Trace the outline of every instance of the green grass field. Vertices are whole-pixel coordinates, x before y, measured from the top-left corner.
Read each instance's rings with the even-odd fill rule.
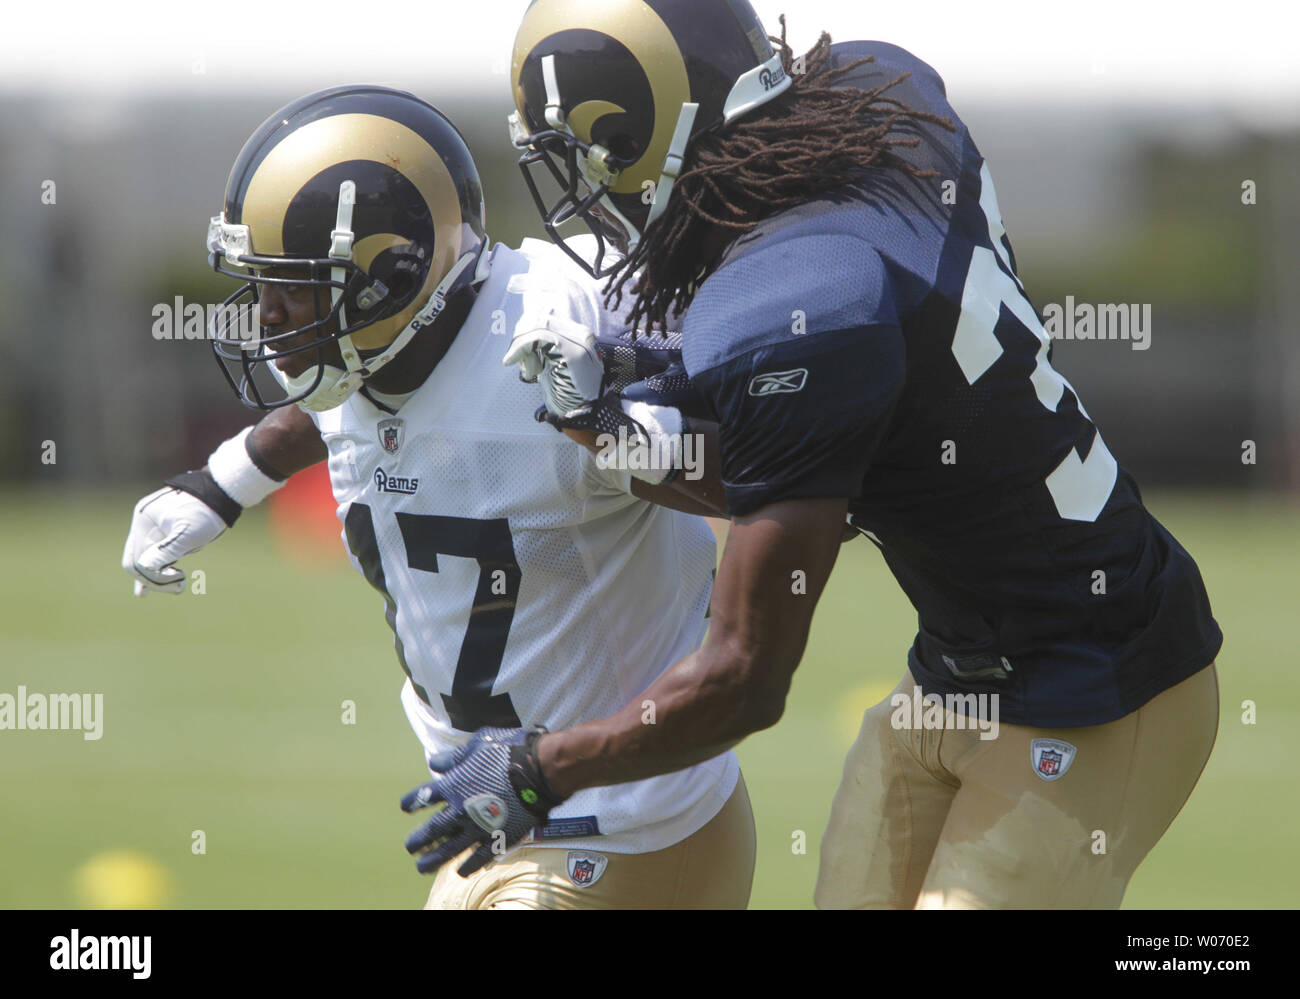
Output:
[[[421,753],[396,700],[401,679],[379,597],[341,560],[308,572],[272,548],[264,513],[255,510],[191,565],[206,572],[206,594],[136,600],[118,564],[135,494],[79,495],[33,492],[0,495],[5,571],[0,579],[0,692],[103,692],[103,738],[95,742],[69,731],[0,731],[0,907],[59,907],[136,901],[175,907],[419,907],[428,891],[400,844],[414,823],[396,808],[399,796],[425,778]],[[1198,559],[1227,641],[1218,661],[1223,704],[1218,743],[1195,795],[1131,884],[1124,906],[1132,908],[1295,907],[1300,879],[1293,850],[1300,811],[1300,686],[1286,624],[1295,613],[1300,510],[1275,502],[1156,495],[1148,505]],[[902,673],[916,618],[871,545],[862,540],[845,547],[818,615],[813,637],[781,724],[746,741],[739,750],[758,821],[759,857],[753,907],[810,907],[820,838],[842,762],[863,710],[889,692]],[[113,858],[120,850],[148,858],[148,876]],[[1242,701],[1257,704],[1256,724],[1242,724]],[[355,702],[356,724],[342,723],[344,700]],[[196,830],[204,833],[205,853],[192,850]],[[806,834],[806,853],[793,852],[799,830]]]

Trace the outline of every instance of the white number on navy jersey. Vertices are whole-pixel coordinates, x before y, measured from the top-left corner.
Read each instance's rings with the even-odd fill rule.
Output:
[[[1005,233],[987,163],[981,167],[981,207],[995,252],[979,245],[974,248],[963,289],[961,311],[951,349],[969,384],[973,384],[1003,355],[1003,348],[994,331],[1004,304],[1018,321],[1040,341],[1035,368],[1029,379],[1042,406],[1055,413],[1067,387],[1074,395],[1081,415],[1090,420],[1077,393],[1048,361],[1050,338],[1022,290],[1000,237]],[[1074,447],[1045,482],[1062,519],[1093,522],[1097,519],[1115,487],[1118,465],[1094,426],[1094,442],[1085,461]]]

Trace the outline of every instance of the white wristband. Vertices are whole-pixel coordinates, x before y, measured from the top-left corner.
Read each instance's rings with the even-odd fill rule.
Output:
[[[258,504],[283,485],[284,481],[274,480],[257,468],[248,454],[245,441],[253,428],[249,427],[234,437],[222,443],[208,459],[209,472],[219,487],[233,500],[244,508]]]
[[[680,411],[675,408],[622,399],[620,403],[624,412],[641,426],[649,436],[648,443],[635,449],[636,455],[629,455],[628,469],[632,475],[652,485],[659,485],[682,469],[683,435],[683,421]]]

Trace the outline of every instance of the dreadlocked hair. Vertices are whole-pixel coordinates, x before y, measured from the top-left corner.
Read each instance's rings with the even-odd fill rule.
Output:
[[[620,309],[625,290],[636,296],[627,319],[632,327],[665,328],[667,314],[684,311],[716,264],[720,252],[703,238],[710,227],[720,227],[739,236],[771,215],[804,202],[822,192],[852,184],[872,168],[893,168],[920,179],[938,176],[935,170],[922,170],[894,153],[895,148],[918,146],[922,139],[906,129],[920,122],[954,130],[951,120],[909,107],[885,93],[911,75],[907,72],[873,90],[835,87],[833,81],[875,57],[858,58],[836,69],[830,66],[831,36],[824,32],[810,51],[796,61],[786,39],[785,15],[780,16],[781,38],[771,38],[793,83],[785,94],[735,123],[695,138],[689,154],[690,168],[679,175],[668,207],[614,272],[606,294],[607,306]],[[630,289],[625,286],[639,270],[642,274]]]

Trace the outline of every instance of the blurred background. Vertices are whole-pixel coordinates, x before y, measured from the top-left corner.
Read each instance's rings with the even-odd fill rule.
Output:
[[[0,48],[0,535],[0,691],[103,692],[105,736],[0,730],[0,906],[418,906],[427,890],[400,847],[410,822],[395,808],[398,796],[423,778],[422,757],[396,702],[401,678],[378,598],[346,565],[325,481],[308,473],[196,560],[206,591],[135,601],[118,563],[134,500],[256,418],[235,401],[202,341],[154,339],[156,305],[219,302],[234,286],[207,269],[202,241],[237,150],[266,115],[301,94],[338,83],[375,82],[410,90],[436,104],[460,126],[479,162],[494,240],[544,236],[506,140],[509,53],[523,0],[486,0],[454,9],[409,4],[373,17],[349,4],[276,5],[249,15],[226,8],[114,3],[65,19],[56,6],[11,12]],[[1288,849],[1300,798],[1292,762],[1300,753],[1300,695],[1286,620],[1294,613],[1300,545],[1300,340],[1290,298],[1299,267],[1300,70],[1273,4],[1240,3],[1214,16],[1102,0],[1076,10],[1035,3],[897,5],[757,0],[769,31],[786,8],[791,46],[805,51],[824,27],[837,39],[878,38],[904,45],[936,67],[989,164],[1025,285],[1033,302],[1151,305],[1150,349],[1122,341],[1058,341],[1053,362],[1078,390],[1116,458],[1136,476],[1153,511],[1198,559],[1227,642],[1218,662],[1223,698],[1219,743],[1196,794],[1131,885],[1126,907],[1292,906],[1300,879]],[[755,906],[809,907],[818,845],[843,757],[863,710],[890,692],[901,673],[916,618],[872,548],[850,544],[839,561],[784,721],[740,747],[760,830]]]

